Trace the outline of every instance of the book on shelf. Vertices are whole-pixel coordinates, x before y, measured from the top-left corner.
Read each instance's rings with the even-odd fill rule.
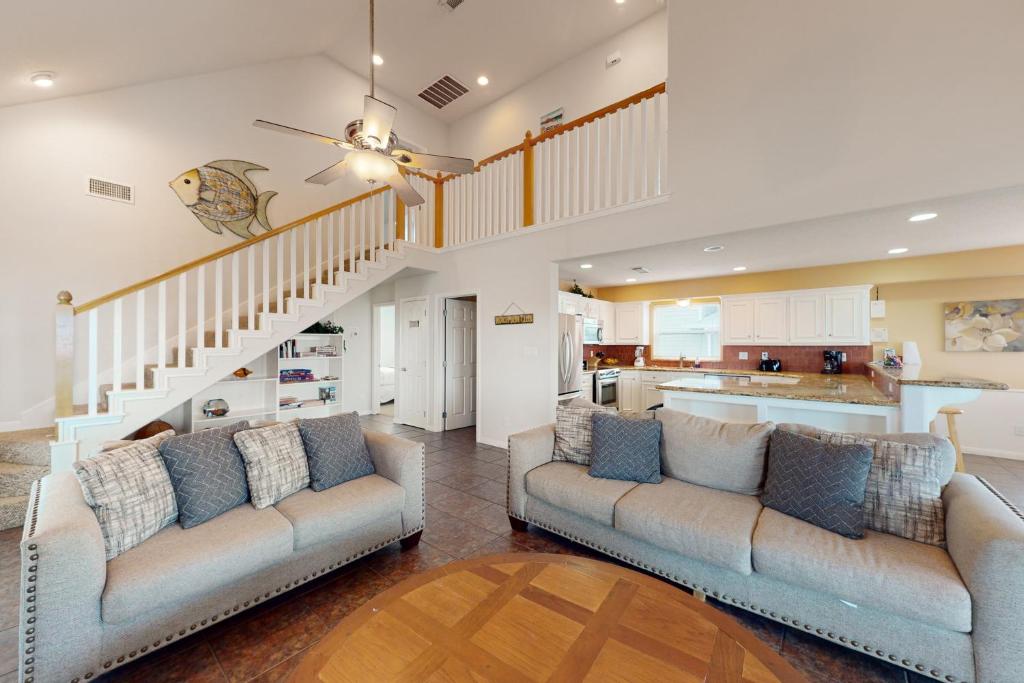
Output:
[[[332,386],[327,386],[325,387],[320,387],[318,392],[319,398],[324,403],[335,403],[337,399],[336,387]]]
[[[279,358],[293,358],[298,357],[297,340],[293,339],[290,339],[279,345]]]
[[[294,368],[292,369],[281,369],[279,372],[279,382],[284,383],[309,382],[316,381],[316,377],[310,368]]]

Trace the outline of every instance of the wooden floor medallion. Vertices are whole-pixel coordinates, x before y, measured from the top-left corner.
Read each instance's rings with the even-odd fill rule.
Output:
[[[375,597],[339,624],[304,658],[290,680],[298,682],[439,681],[590,681],[748,683],[801,682],[806,680],[775,653],[735,621],[667,583],[615,565],[579,557],[547,554],[505,554],[457,562],[410,578]]]

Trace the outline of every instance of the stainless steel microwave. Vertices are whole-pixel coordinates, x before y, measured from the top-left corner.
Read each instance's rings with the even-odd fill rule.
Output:
[[[583,323],[583,344],[599,344],[603,342],[603,325],[602,321],[588,318],[584,318]]]

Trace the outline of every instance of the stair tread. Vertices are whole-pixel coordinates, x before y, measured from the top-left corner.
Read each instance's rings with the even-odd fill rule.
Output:
[[[19,496],[12,496],[0,497],[0,530],[5,530],[22,526],[24,522],[26,513],[28,508],[29,495],[21,495]]]
[[[40,476],[43,476],[49,472],[49,466],[43,465],[37,465],[0,461],[0,477],[7,475],[11,475],[25,473],[41,473]]]

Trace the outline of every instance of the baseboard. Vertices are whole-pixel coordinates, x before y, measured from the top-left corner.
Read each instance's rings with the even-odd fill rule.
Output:
[[[1000,449],[983,448],[967,446],[963,446],[962,449],[965,454],[1001,458],[1024,461],[1024,453],[1020,452]]]
[[[506,449],[508,444],[507,439],[497,439],[479,435],[477,435],[477,442],[490,446],[502,449]]]

